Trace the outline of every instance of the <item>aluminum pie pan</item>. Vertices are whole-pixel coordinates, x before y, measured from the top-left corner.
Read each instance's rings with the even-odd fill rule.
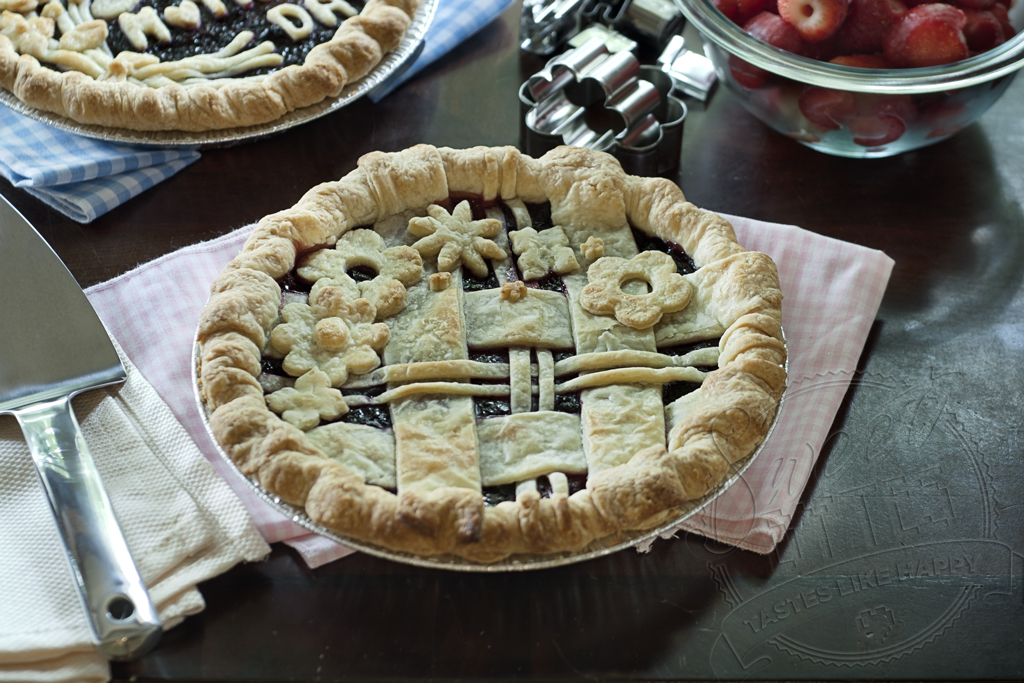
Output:
[[[393,78],[399,77],[423,48],[425,36],[434,18],[439,0],[421,0],[421,4],[398,47],[389,53],[362,78],[346,86],[340,94],[309,106],[294,110],[275,120],[260,125],[204,131],[139,131],[80,123],[71,119],[31,107],[7,90],[0,88],[0,102],[20,114],[63,131],[116,144],[168,148],[193,148],[230,146],[274,135],[334,112],[366,95],[378,87],[385,86]]]
[[[232,472],[244,482],[263,501],[293,522],[309,531],[361,552],[383,559],[425,568],[454,571],[496,573],[554,568],[598,558],[652,541],[676,528],[680,524],[709,506],[739,479],[762,452],[778,423],[786,397],[786,389],[777,405],[774,416],[764,437],[754,451],[741,461],[732,465],[732,473],[701,499],[688,502],[669,514],[668,519],[649,529],[622,531],[594,541],[580,551],[553,553],[512,555],[492,563],[483,563],[452,555],[423,556],[391,549],[348,537],[313,521],[302,508],[285,502],[264,488],[256,478],[245,475],[220,445],[212,431],[207,410],[199,389],[199,371],[201,356],[198,335],[193,344],[192,383],[194,396],[207,435],[219,454],[228,464]],[[789,360],[788,353],[785,364],[787,390],[789,382]]]

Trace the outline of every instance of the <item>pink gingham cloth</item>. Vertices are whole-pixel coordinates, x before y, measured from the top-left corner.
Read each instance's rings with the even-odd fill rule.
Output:
[[[352,553],[351,549],[308,531],[280,513],[261,499],[220,451],[208,434],[193,391],[192,370],[192,348],[200,314],[209,298],[209,286],[223,268],[239,251],[252,228],[251,224],[214,240],[187,247],[145,264],[125,274],[87,289],[86,294],[110,333],[122,346],[123,350],[166,403],[205,456],[243,502],[258,529],[268,543],[282,541],[296,549],[312,568]]]
[[[888,282],[893,261],[882,252],[821,236],[800,228],[729,216],[742,246],[769,254],[779,267],[784,300],[784,325],[789,351],[789,387],[780,416],[768,443],[740,480],[719,497],[712,506],[679,528],[764,554],[772,550],[784,534],[849,383]],[[209,297],[209,286],[229,260],[237,254],[253,226],[247,226],[211,241],[187,247],[85,291],[98,313],[125,352],[169,406],[202,451],[241,498],[267,542],[283,541],[296,549],[310,566],[316,567],[349,554],[354,550],[304,530],[263,501],[230,465],[208,435],[194,395],[192,377],[192,345],[200,314]]]
[[[800,228],[727,215],[743,248],[768,254],[778,267],[783,295],[783,326],[788,348],[788,387],[777,422],[761,452],[737,481],[702,512],[688,519],[678,528],[759,553],[770,553],[785,533],[852,378],[887,285],[894,261],[883,252],[819,235]]]

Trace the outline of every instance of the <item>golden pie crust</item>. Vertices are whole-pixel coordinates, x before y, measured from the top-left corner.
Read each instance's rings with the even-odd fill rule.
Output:
[[[275,121],[287,113],[340,94],[344,87],[367,74],[387,54],[398,46],[420,4],[420,0],[369,0],[359,14],[344,20],[331,40],[313,47],[302,64],[283,67],[261,79],[225,78],[219,86],[173,84],[150,87],[130,82],[131,73],[103,74],[103,81],[76,70],[60,71],[44,66],[32,54],[19,54],[10,38],[0,32],[0,85],[30,106],[83,124],[142,131],[180,130],[193,132],[258,125]]]
[[[215,438],[240,470],[287,503],[303,507],[312,521],[347,537],[388,549],[421,555],[453,555],[479,562],[495,562],[511,555],[574,552],[620,531],[653,528],[705,496],[760,445],[774,419],[786,382],[786,350],[781,327],[781,295],[776,267],[766,255],[741,249],[727,220],[689,204],[678,187],[664,179],[627,176],[610,155],[563,146],[535,160],[510,147],[457,150],[420,145],[401,152],[367,154],[344,179],[312,188],[293,208],[265,217],[215,282],[198,329],[200,394]],[[416,346],[424,330],[401,327],[393,317],[383,368],[345,378],[345,388],[387,382],[397,459],[381,481],[397,479],[397,493],[379,486],[328,454],[327,439],[354,439],[360,459],[391,447],[372,439],[362,444],[359,434],[370,428],[336,422],[307,433],[270,412],[259,380],[261,354],[279,320],[283,291],[278,282],[315,248],[330,247],[351,229],[427,215],[427,206],[465,195],[505,202],[519,216],[524,203],[550,203],[552,221],[563,228],[581,268],[566,275],[566,295],[513,285],[472,306],[503,321],[512,337],[534,339],[534,352],[512,342],[508,369],[513,415],[491,420],[472,420],[472,397],[495,388],[466,378],[489,378],[497,368],[465,358],[466,341]],[[633,330],[607,313],[591,313],[574,304],[593,264],[635,253],[630,228],[683,248],[699,269],[683,278],[698,312],[679,311],[676,296],[657,326]],[[407,304],[421,318],[458,325],[461,279],[456,268],[444,287],[426,269],[421,282],[411,287]],[[534,486],[518,486],[515,500],[485,506],[480,486],[543,474],[547,455],[558,458],[560,472],[550,474],[553,492],[543,498]],[[575,334],[576,356],[556,362],[544,347],[564,345],[565,332],[529,331],[501,312],[524,310],[531,321],[539,310]],[[719,347],[694,351],[685,358],[667,356],[654,347],[658,338],[716,337]],[[551,411],[552,391],[581,390],[583,407],[579,416]],[[699,389],[663,407],[660,386],[678,380],[703,382]],[[590,469],[585,487],[569,495],[563,481],[581,469]],[[540,409],[530,413],[531,374],[540,384]],[[515,459],[511,475],[493,468],[503,459]],[[691,366],[716,361],[718,369],[705,374]],[[603,335],[591,335],[588,326],[604,324]],[[497,236],[495,248],[504,253],[510,245]]]

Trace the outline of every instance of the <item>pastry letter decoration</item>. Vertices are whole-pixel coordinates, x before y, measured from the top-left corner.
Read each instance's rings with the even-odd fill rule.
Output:
[[[99,47],[104,43],[108,34],[108,28],[106,22],[99,20],[93,20],[79,24],[62,35],[59,41],[59,49],[80,52]]]
[[[169,42],[171,38],[170,30],[163,23],[156,12],[152,7],[147,6],[140,9],[137,15],[126,11],[118,16],[119,26],[134,48],[138,50],[145,50],[148,45],[147,34],[162,42]]]
[[[123,13],[133,11],[139,3],[138,0],[95,0],[89,7],[91,15],[96,18],[109,20],[117,18]]]
[[[268,20],[281,28],[294,40],[299,40],[308,36],[312,31],[314,25],[312,17],[305,9],[292,3],[285,3],[269,9],[266,15]]]
[[[192,0],[182,0],[179,5],[175,5],[169,6],[164,9],[164,17],[167,23],[180,28],[189,29],[197,29],[201,24],[201,16],[199,8]]]
[[[227,8],[221,0],[202,0],[203,5],[212,13],[219,18],[223,17],[227,15]]]
[[[336,25],[338,20],[337,14],[340,14],[345,17],[355,16],[358,12],[353,6],[344,0],[304,0],[304,4],[309,13],[315,17],[317,21],[324,25],[332,27]]]

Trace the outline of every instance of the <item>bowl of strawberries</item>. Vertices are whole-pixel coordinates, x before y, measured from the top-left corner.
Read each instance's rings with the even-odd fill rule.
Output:
[[[1017,0],[947,0],[943,2],[912,0],[675,0],[704,39],[704,51],[714,64],[719,77],[751,113],[774,129],[814,149],[836,155],[859,158],[890,156],[945,140],[978,119],[1000,97],[1024,63],[1024,11]]]

